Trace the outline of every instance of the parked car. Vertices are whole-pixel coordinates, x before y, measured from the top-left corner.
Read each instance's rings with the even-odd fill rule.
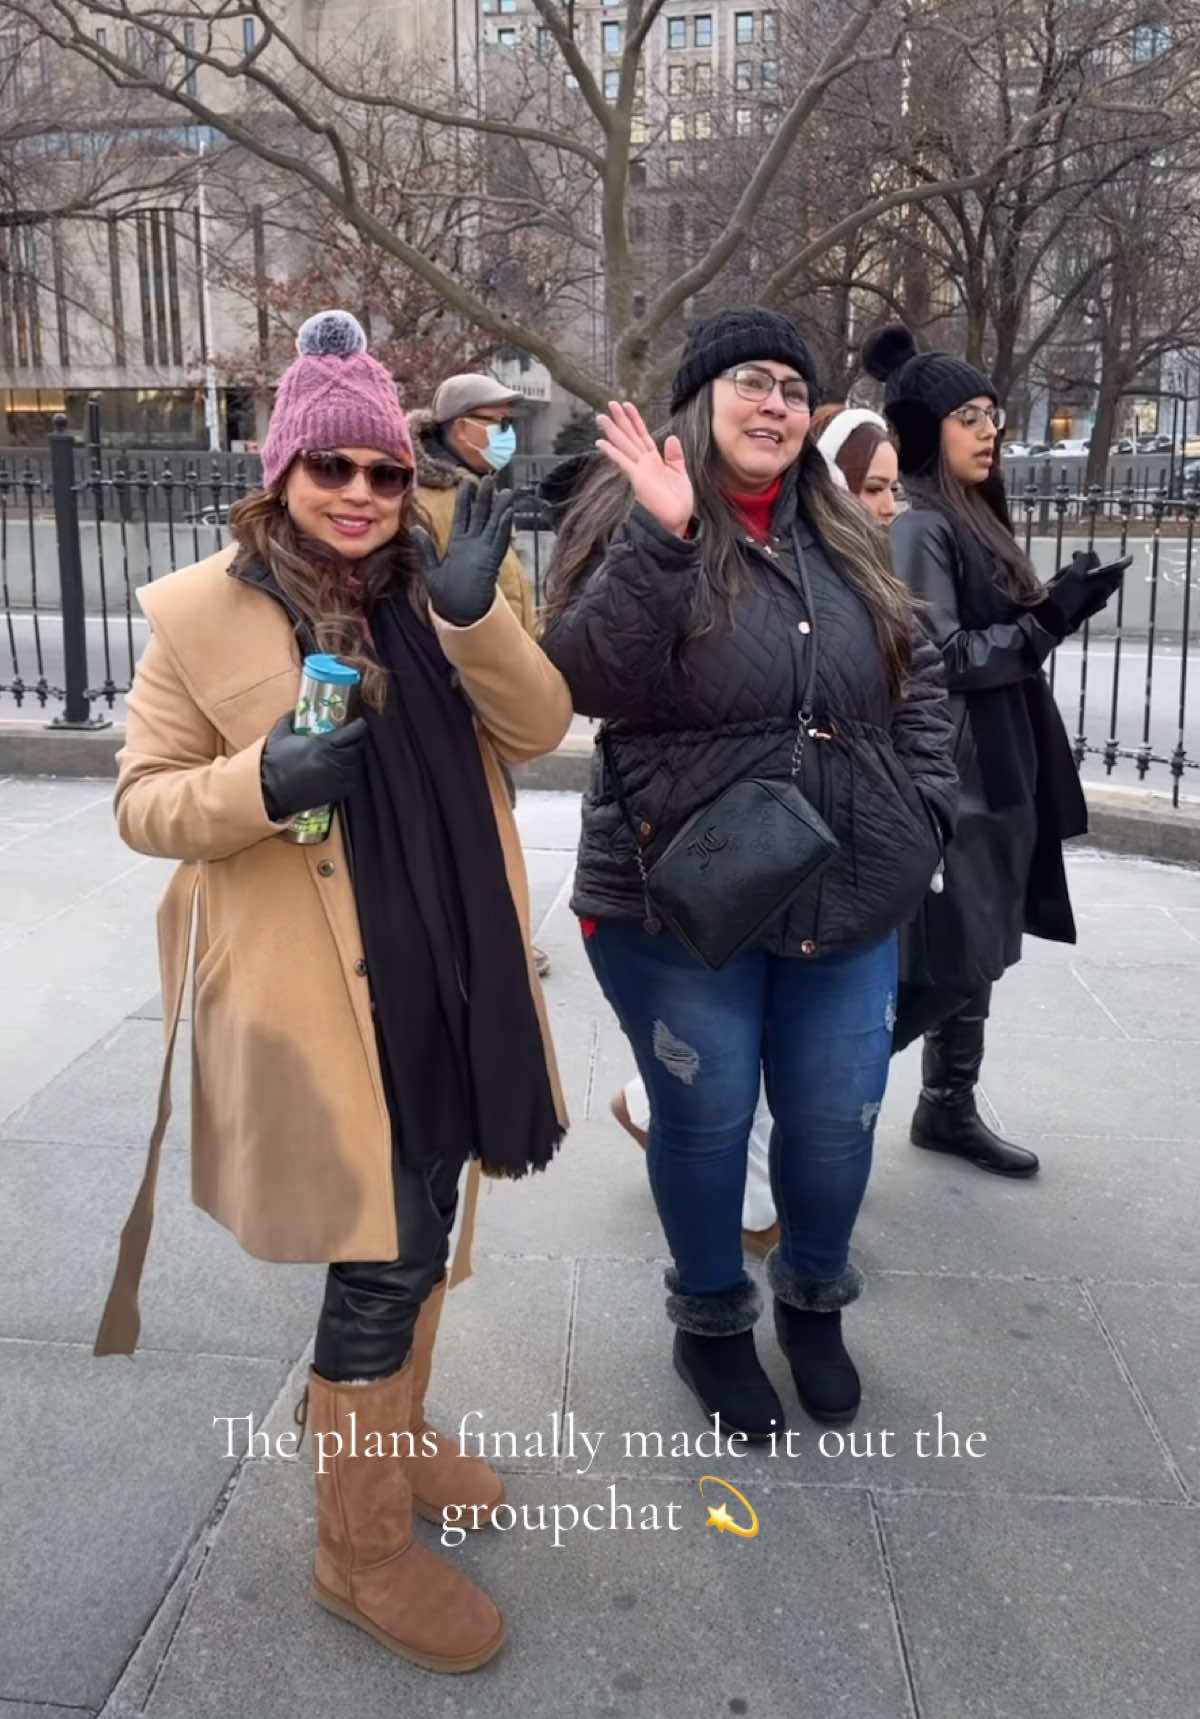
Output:
[[[1186,493],[1200,488],[1200,459],[1192,459],[1184,462],[1177,475],[1177,482]]]
[[[1140,434],[1137,439],[1137,451],[1141,453],[1170,453],[1173,445],[1171,436],[1159,433]]]
[[[1122,437],[1110,446],[1110,456],[1133,455],[1137,450],[1134,440],[1130,437]]]
[[[1027,450],[1029,457],[1039,457],[1047,455],[1050,452],[1049,445],[1042,441],[1029,443]]]
[[[1054,442],[1049,449],[1050,457],[1055,458],[1079,458],[1086,457],[1090,448],[1090,439],[1067,439]]]
[[[1011,458],[1028,457],[1031,450],[1029,444],[1019,441],[1013,441],[1002,444],[1000,452],[1002,458]]]

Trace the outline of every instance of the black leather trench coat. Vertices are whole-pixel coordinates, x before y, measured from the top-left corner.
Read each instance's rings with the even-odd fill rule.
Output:
[[[1023,933],[1073,943],[1076,935],[1062,857],[1062,840],[1087,831],[1086,807],[1066,732],[1041,666],[1058,641],[1029,607],[1023,607],[996,587],[991,557],[982,542],[923,499],[897,519],[892,529],[893,565],[924,605],[923,623],[942,654],[954,725],[953,759],[961,782],[956,833],[946,853],[944,891],[928,895],[902,938],[901,978],[905,988],[926,986],[968,997],[996,979],[1020,958]]]

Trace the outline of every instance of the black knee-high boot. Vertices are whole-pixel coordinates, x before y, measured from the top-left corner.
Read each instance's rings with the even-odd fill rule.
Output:
[[[922,1063],[923,1087],[910,1129],[913,1144],[926,1149],[958,1156],[989,1172],[1012,1177],[1027,1177],[1036,1173],[1040,1162],[1035,1154],[1002,1139],[979,1116],[974,1095],[984,1050],[984,1031],[989,993],[985,991],[940,1025],[925,1034]]]

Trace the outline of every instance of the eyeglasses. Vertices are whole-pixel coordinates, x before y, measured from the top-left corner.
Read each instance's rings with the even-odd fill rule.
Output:
[[[948,414],[969,431],[981,431],[985,423],[999,433],[1004,429],[1006,422],[1006,411],[999,406],[981,407],[969,403]]]
[[[742,398],[760,403],[766,401],[778,386],[784,406],[791,411],[806,411],[810,409],[808,384],[801,377],[777,378],[769,370],[753,365],[741,365],[723,373],[723,378],[731,381],[736,393]]]
[[[488,418],[475,414],[463,414],[468,420],[487,425],[494,426],[506,432],[512,427],[513,419],[507,414],[498,419]]]
[[[317,487],[332,492],[349,486],[357,472],[363,472],[373,495],[380,500],[393,500],[405,492],[413,478],[411,468],[390,460],[379,460],[363,464],[340,452],[325,450],[304,450],[299,457],[301,465],[306,474]]]

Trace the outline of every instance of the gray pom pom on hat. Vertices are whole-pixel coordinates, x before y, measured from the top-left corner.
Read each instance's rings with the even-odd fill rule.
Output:
[[[347,357],[367,351],[367,337],[361,325],[350,312],[339,309],[332,309],[315,313],[302,324],[296,337],[296,349],[301,356],[330,356]]]

